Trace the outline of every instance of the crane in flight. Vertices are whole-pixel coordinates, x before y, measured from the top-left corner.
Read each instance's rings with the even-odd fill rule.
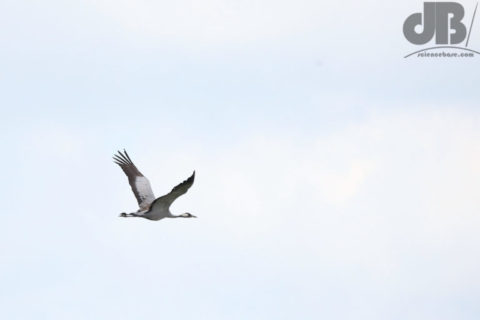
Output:
[[[173,215],[170,211],[171,204],[179,197],[187,192],[189,188],[194,184],[195,172],[187,179],[173,188],[169,193],[158,198],[155,198],[149,181],[136,167],[125,150],[124,148],[123,153],[119,151],[113,157],[115,163],[118,164],[127,176],[129,183],[138,203],[139,208],[136,212],[130,213],[121,212],[120,217],[140,217],[156,221],[165,218],[195,218],[197,217],[188,212],[178,215]]]

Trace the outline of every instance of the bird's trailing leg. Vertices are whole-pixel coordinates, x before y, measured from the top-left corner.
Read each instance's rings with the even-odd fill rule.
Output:
[[[123,212],[118,216],[121,217],[146,217],[143,214],[143,210],[142,212],[138,213],[140,212],[132,213],[127,213]]]
[[[128,213],[128,214],[124,212],[123,212],[118,216],[121,217],[136,217],[140,216],[134,213]]]

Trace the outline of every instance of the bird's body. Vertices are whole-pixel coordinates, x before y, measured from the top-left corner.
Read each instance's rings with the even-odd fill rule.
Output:
[[[171,204],[180,196],[186,193],[193,184],[195,176],[195,170],[189,178],[172,189],[170,193],[156,199],[151,188],[149,180],[144,176],[140,172],[133,163],[125,150],[123,154],[119,150],[117,155],[114,155],[114,162],[120,166],[127,176],[131,187],[139,205],[139,210],[133,213],[123,213],[119,215],[122,217],[140,217],[156,221],[165,218],[191,218],[196,217],[189,213],[185,213],[178,215],[173,215],[170,211]]]

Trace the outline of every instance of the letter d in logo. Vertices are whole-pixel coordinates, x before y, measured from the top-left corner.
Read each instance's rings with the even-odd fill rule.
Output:
[[[421,45],[428,42],[436,35],[435,44],[457,44],[463,41],[466,36],[466,27],[461,21],[464,16],[464,9],[461,4],[453,2],[424,2],[424,9],[423,30],[420,34],[415,31],[415,27],[422,24],[422,13],[415,13],[409,16],[405,21],[403,27],[403,31],[404,35],[408,41],[414,44]],[[449,34],[449,23],[450,29],[456,32]],[[450,13],[452,15],[449,20]]]

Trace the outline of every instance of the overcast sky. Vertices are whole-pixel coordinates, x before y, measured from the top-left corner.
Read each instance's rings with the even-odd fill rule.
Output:
[[[2,158],[0,245],[0,319],[289,319],[441,320],[478,319],[480,315],[480,232],[480,167],[479,56],[467,59],[402,58],[418,48],[404,39],[401,26],[408,15],[424,10],[421,1],[235,1],[213,0],[197,1],[95,0],[49,1],[1,0],[0,5],[0,115]],[[122,171],[111,160],[114,151],[125,148],[159,197],[197,170],[195,185],[171,207],[174,213],[191,212],[199,219],[151,220],[118,218],[119,212],[136,210],[136,202]],[[473,27],[469,48],[480,50],[480,21]],[[470,21],[475,2],[465,0],[466,21]]]

